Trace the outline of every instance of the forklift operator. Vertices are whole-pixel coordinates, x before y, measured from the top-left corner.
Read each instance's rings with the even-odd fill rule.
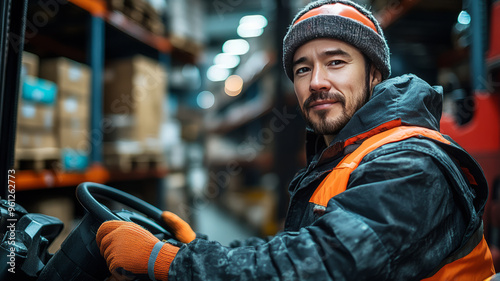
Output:
[[[480,167],[472,157],[448,137],[439,133],[442,102],[442,87],[433,87],[413,74],[390,78],[389,50],[380,25],[368,10],[348,0],[324,0],[311,3],[296,15],[285,36],[283,46],[284,70],[293,83],[300,108],[307,125],[306,140],[307,166],[296,175],[289,188],[291,198],[284,231],[266,239],[254,238],[223,246],[217,242],[197,237],[189,225],[172,213],[164,212],[163,217],[178,240],[185,243],[180,247],[160,241],[145,229],[131,222],[109,221],[102,224],[98,231],[96,240],[112,274],[111,280],[131,280],[137,278],[156,280],[440,280],[484,280],[495,273],[492,258],[483,235],[482,216],[488,193],[487,183]]]

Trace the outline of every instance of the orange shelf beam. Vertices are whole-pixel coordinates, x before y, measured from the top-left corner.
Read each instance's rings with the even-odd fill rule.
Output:
[[[110,171],[100,165],[97,164],[90,167],[85,172],[79,173],[67,173],[50,170],[43,170],[39,171],[25,170],[16,171],[15,180],[16,190],[20,191],[29,190],[53,188],[59,187],[76,186],[83,182],[92,182],[104,184],[115,181],[120,181],[137,180],[149,178],[162,178],[168,175],[169,171],[167,167],[161,167],[149,170],[135,170],[130,172]]]
[[[104,0],[70,0],[68,1],[80,7],[85,10],[86,10],[94,16],[104,17],[105,14],[107,10],[106,3]]]
[[[49,188],[71,186],[75,186],[83,182],[87,181],[101,183],[106,183],[109,179],[109,172],[103,167],[99,165],[93,165],[84,172],[82,173],[65,173],[48,170],[37,171],[26,170],[16,171],[16,176],[15,180],[16,184],[16,190],[22,191],[23,190],[28,190]]]
[[[169,39],[163,36],[157,35],[153,33],[129,19],[120,12],[112,11],[108,10],[106,2],[103,0],[68,0],[73,4],[87,11],[94,16],[103,18],[110,24],[121,30],[121,31],[162,52],[168,53],[172,51],[173,47]]]

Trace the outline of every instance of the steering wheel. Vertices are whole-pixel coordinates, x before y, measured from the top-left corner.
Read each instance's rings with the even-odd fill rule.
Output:
[[[79,185],[76,190],[76,196],[81,205],[86,209],[88,213],[100,223],[110,220],[119,220],[132,221],[144,227],[154,234],[162,233],[169,237],[173,237],[165,228],[169,229],[161,217],[162,211],[154,206],[140,199],[122,191],[102,184],[88,182],[84,182]],[[94,195],[98,195],[110,200],[121,203],[138,211],[147,216],[148,218],[126,211],[118,212],[114,213],[105,206],[96,200]]]
[[[121,220],[134,222],[149,230],[154,235],[161,240],[166,240],[172,244],[180,246],[183,244],[172,238],[173,236],[167,231],[168,227],[161,217],[162,211],[149,203],[117,189],[97,183],[85,182],[79,185],[76,190],[76,196],[81,205],[88,211],[79,225],[72,231],[62,244],[60,249],[47,263],[37,281],[68,281],[75,280],[101,281],[110,275],[104,259],[101,255],[95,240],[97,230],[102,223],[109,220]],[[143,214],[143,215],[126,210],[113,212],[96,200],[95,196],[100,196],[113,201],[121,203]]]

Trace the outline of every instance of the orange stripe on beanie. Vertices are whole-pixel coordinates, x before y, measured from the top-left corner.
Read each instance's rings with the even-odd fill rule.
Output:
[[[387,79],[391,73],[389,49],[381,28],[377,21],[369,11],[361,6],[349,0],[319,0],[311,3],[297,14],[291,24],[283,41],[283,66],[288,77],[293,81],[293,57],[296,50],[301,46],[309,41],[320,38],[330,38],[343,41],[355,47],[370,59],[372,63],[381,73],[383,79]]]

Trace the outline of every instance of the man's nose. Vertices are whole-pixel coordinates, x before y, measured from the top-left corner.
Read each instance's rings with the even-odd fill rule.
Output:
[[[329,90],[330,88],[330,84],[327,78],[327,75],[326,70],[320,67],[315,67],[312,73],[310,84],[310,89],[312,92],[317,91],[322,91]]]

